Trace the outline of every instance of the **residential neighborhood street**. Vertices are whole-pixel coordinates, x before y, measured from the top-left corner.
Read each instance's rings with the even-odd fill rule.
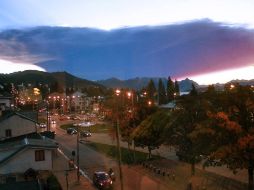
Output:
[[[85,143],[81,142],[80,145],[80,168],[87,174],[90,179],[92,179],[93,172],[98,171],[107,171],[111,168],[118,174],[117,162],[107,157],[102,154],[95,151],[90,148]],[[170,189],[158,180],[153,179],[149,176],[139,172],[133,168],[123,165],[123,181],[125,190],[163,190]],[[76,135],[69,135],[63,130],[56,127],[56,140],[60,143],[60,147],[67,156],[71,159],[71,153],[74,149],[76,152]],[[120,189],[120,181],[118,176],[114,185],[114,189]]]

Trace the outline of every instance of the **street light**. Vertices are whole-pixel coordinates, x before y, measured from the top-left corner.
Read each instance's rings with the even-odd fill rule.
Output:
[[[230,85],[230,89],[232,89],[236,87],[234,86],[236,85],[232,84]]]
[[[130,92],[127,92],[127,95],[130,100],[131,97],[131,117],[132,121],[134,117],[134,109],[135,111],[134,106],[134,93]],[[134,148],[133,152],[134,160],[134,164],[136,162],[136,158],[135,151],[136,153],[135,146],[135,142],[133,139],[133,150]],[[133,127],[135,128],[135,122],[132,122]]]
[[[79,144],[80,134],[79,125],[77,125],[77,180],[79,185],[80,179],[80,174],[79,169],[80,171],[79,157]]]
[[[118,159],[119,173],[121,186],[121,190],[123,190],[123,178],[122,174],[121,159],[121,152],[120,143],[119,132],[120,134],[119,125],[119,119],[118,106],[118,102],[116,102],[117,112],[116,111],[117,115],[117,123],[116,127],[117,127],[116,133],[117,141],[118,155]],[[118,89],[116,89],[115,93],[117,97],[120,95],[121,91]]]

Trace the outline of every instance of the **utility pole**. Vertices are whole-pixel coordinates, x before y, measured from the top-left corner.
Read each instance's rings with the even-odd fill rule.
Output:
[[[77,181],[79,184],[80,180],[80,174],[79,169],[80,171],[79,158],[79,140],[80,136],[79,125],[77,127]]]
[[[66,182],[66,189],[69,190],[69,186],[68,177],[68,170],[65,170],[65,174]]]
[[[119,173],[121,188],[121,190],[123,190],[124,189],[123,184],[122,166],[121,165],[122,163],[121,162],[122,158],[121,153],[120,142],[119,133],[120,135],[119,124],[119,116],[118,103],[116,100],[116,105],[117,110],[116,111],[117,116],[116,129],[117,127],[116,133],[117,141],[118,155],[118,159]],[[118,99],[119,94],[120,96],[120,90],[116,90],[116,99],[117,101]]]
[[[117,118],[117,132],[116,130],[117,138],[117,142],[118,154],[118,158],[119,174],[121,186],[121,190],[125,189],[123,187],[123,182],[122,169],[121,165],[123,164],[121,162],[122,158],[120,144],[119,135],[120,131],[119,130],[119,118]]]
[[[47,103],[46,107],[46,111],[47,123],[47,131],[50,131],[50,127],[49,116],[49,104],[47,100],[46,105]]]

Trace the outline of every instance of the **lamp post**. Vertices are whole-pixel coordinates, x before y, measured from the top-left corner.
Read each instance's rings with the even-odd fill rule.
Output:
[[[134,109],[135,111],[134,106],[134,93],[130,92],[127,92],[127,95],[130,100],[131,97],[131,118],[133,121],[134,115]],[[135,151],[136,153],[135,146],[135,142],[133,139],[133,153],[134,163],[136,163],[136,158]],[[136,122],[132,121],[132,124],[134,127],[135,129],[135,123]]]
[[[46,110],[47,124],[47,131],[50,131],[50,127],[49,116],[49,102],[47,100],[46,104],[47,103],[46,107],[47,105]]]
[[[80,134],[79,125],[77,125],[77,181],[79,184],[80,180],[80,171],[79,173],[80,168],[79,159],[79,144]]]
[[[116,125],[117,129],[116,132],[117,142],[118,154],[118,158],[119,174],[121,186],[121,190],[123,190],[124,189],[123,184],[122,168],[121,163],[122,165],[121,160],[121,152],[120,143],[119,132],[120,134],[119,126],[119,122],[118,103],[116,100],[117,116],[117,121]],[[115,98],[118,98],[121,92],[118,88],[115,92],[117,97]]]

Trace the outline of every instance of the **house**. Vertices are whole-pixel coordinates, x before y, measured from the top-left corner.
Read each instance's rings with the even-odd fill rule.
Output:
[[[48,171],[52,170],[53,166],[53,161],[54,153],[57,147],[57,146],[54,142],[49,140],[45,138],[39,139],[32,139],[24,138],[26,139],[0,144],[0,183],[5,184],[10,178],[12,182],[24,181],[27,177],[26,175],[29,173],[36,173],[41,174]]]
[[[37,122],[21,114],[16,112],[11,112],[13,113],[10,113],[1,117],[0,118],[0,141],[6,140],[7,139],[25,135],[35,133],[37,132]]]
[[[12,97],[10,96],[5,96],[2,94],[0,94],[0,116],[1,116],[3,111],[8,110],[10,110],[12,105]]]

